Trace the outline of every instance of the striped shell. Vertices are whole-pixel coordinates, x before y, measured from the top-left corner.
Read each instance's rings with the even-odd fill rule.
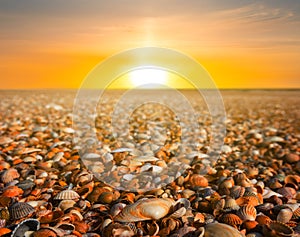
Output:
[[[237,199],[243,196],[245,192],[245,188],[240,186],[235,186],[231,188],[230,191],[230,195],[232,198]]]
[[[57,200],[70,200],[79,199],[80,197],[74,190],[68,189],[66,190],[64,190],[60,192],[56,195],[54,199]]]
[[[233,198],[228,197],[228,198],[225,199],[225,204],[223,210],[225,212],[229,212],[234,210],[238,210],[240,208],[239,206]]]
[[[268,225],[264,225],[263,228],[263,232],[264,236],[268,237],[279,236],[283,236],[292,237],[294,234],[294,232],[292,228],[285,224],[280,222],[274,221]]]
[[[5,182],[5,184],[10,182],[20,177],[20,175],[16,169],[12,168],[9,169],[5,171],[4,172],[2,175],[1,179],[4,184]]]
[[[17,225],[17,226],[12,233],[12,235],[10,236],[14,237],[25,236],[25,232],[30,231],[35,231],[39,229],[40,227],[40,222],[38,220],[34,219],[26,219]]]
[[[271,219],[271,218],[263,214],[259,214],[259,216],[258,214],[255,220],[261,225],[269,224],[272,220]]]
[[[205,230],[204,237],[217,237],[215,236],[222,237],[243,237],[244,235],[234,228],[232,226],[221,223],[210,223],[205,226]]]
[[[12,220],[17,220],[27,216],[33,213],[35,210],[32,206],[26,203],[21,202],[17,202],[10,206],[8,210],[9,210],[10,216]]]
[[[223,215],[219,218],[220,223],[221,222],[232,226],[237,226],[242,224],[242,219],[238,216],[234,214],[230,213],[228,213]]]
[[[243,220],[245,221],[246,220],[254,221],[256,218],[256,209],[251,205],[244,205],[246,206],[242,206],[237,212],[237,215]]]
[[[149,199],[145,198],[137,201],[137,202],[127,206],[115,217],[115,221],[122,222],[134,222],[148,220],[156,220],[160,219],[165,216],[169,213],[171,207],[173,206],[174,202],[172,199],[164,198],[155,198]]]

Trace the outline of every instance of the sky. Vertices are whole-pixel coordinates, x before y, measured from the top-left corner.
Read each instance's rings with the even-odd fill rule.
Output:
[[[150,46],[171,48],[177,50],[194,58],[209,72],[218,88],[300,88],[300,0],[263,0],[259,1],[241,0],[228,0],[224,1],[214,0],[207,1],[201,0],[161,0],[157,1],[133,0],[112,0],[108,1],[100,0],[28,0],[24,1],[12,0],[0,0],[0,89],[65,88],[79,88],[82,82],[89,72],[98,64],[110,56],[131,48]]]

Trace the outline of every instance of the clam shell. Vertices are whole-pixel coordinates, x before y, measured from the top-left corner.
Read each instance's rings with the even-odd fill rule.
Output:
[[[40,222],[38,220],[34,219],[26,219],[17,225],[17,226],[14,230],[11,235],[11,237],[15,237],[24,236],[26,231],[37,231],[40,227]]]
[[[284,197],[288,199],[292,199],[296,193],[296,190],[290,187],[283,187],[279,189],[276,191]]]
[[[68,190],[64,190],[60,192],[56,195],[54,199],[57,200],[70,200],[79,199],[80,197],[74,190],[66,189]]]
[[[270,237],[277,236],[283,236],[292,237],[294,234],[294,232],[292,228],[285,224],[280,222],[274,221],[273,220],[270,224],[266,225],[263,226],[263,232],[264,236]]]
[[[255,220],[261,225],[269,224],[272,220],[271,219],[271,218],[263,214],[258,214],[260,215],[257,215]]]
[[[16,202],[18,203],[15,203],[8,208],[10,215],[11,219],[13,220],[17,220],[27,216],[33,213],[35,210],[32,206],[26,203],[20,202]]]
[[[244,235],[242,234],[236,229],[229,225],[220,223],[210,223],[205,226],[205,230],[204,237],[214,237],[218,236],[223,237],[243,237]]]
[[[248,205],[243,206],[237,211],[237,215],[243,220],[245,221],[246,220],[254,221],[256,218],[256,210],[253,206],[248,204]]]
[[[242,224],[242,219],[238,216],[232,213],[226,213],[228,214],[223,214],[219,219],[220,222],[233,226],[237,226]]]
[[[174,204],[174,202],[172,199],[164,198],[155,198],[149,199],[145,198],[137,201],[137,202],[127,206],[115,217],[115,221],[122,222],[134,222],[146,220],[157,220],[167,215],[170,209]]]
[[[74,206],[76,203],[74,200],[63,200],[59,203],[58,208],[59,208],[63,211],[64,211]]]
[[[127,148],[123,147],[125,148],[118,148],[114,150],[113,150],[109,153],[118,153],[127,152],[131,152],[134,150],[131,148]]]
[[[192,189],[200,187],[207,187],[208,185],[208,180],[203,176],[198,174],[194,174],[190,176],[189,182],[190,184]]]
[[[273,196],[274,195],[278,197],[282,197],[283,196],[279,193],[278,193],[266,188],[265,190],[264,188],[263,194],[263,198],[266,199],[267,199]]]
[[[17,170],[13,168],[9,168],[8,170],[4,171],[4,172],[1,177],[2,182],[6,184],[7,183],[11,182],[15,179],[19,178],[20,176],[20,175]]]
[[[240,186],[233,186],[230,190],[230,196],[235,199],[237,199],[243,196],[245,192],[245,188]]]
[[[293,211],[289,208],[284,208],[280,210],[277,216],[277,221],[279,222],[286,223],[290,221],[293,215]]]

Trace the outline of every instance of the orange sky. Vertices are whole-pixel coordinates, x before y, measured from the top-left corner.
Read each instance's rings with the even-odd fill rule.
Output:
[[[219,88],[300,88],[300,32],[300,2],[291,0],[283,1],[278,0],[268,1],[245,1],[229,0],[223,3],[217,0],[207,1],[198,1],[194,0],[184,1],[177,0],[147,1],[143,0],[139,1],[105,1],[93,0],[86,2],[75,0],[71,2],[54,0],[48,1],[29,0],[25,3],[16,0],[0,1],[0,67],[1,89],[60,88],[78,88],[82,81],[92,68],[107,57],[130,48],[149,46],[154,46],[172,48],[194,57],[201,64],[206,68]]]

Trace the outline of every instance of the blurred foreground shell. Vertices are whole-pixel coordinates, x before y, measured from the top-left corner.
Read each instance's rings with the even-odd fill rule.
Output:
[[[8,208],[10,215],[11,219],[13,220],[17,220],[27,216],[33,213],[35,210],[32,206],[27,203],[20,202],[16,202],[18,203],[15,203]]]
[[[146,198],[138,200],[136,203],[126,206],[115,218],[115,221],[124,222],[134,222],[146,220],[156,220],[160,219],[165,216],[169,213],[170,209],[174,203],[175,202],[171,199],[165,198],[155,198],[149,199]]]
[[[236,229],[229,225],[224,224],[220,223],[210,223],[205,226],[205,231],[203,236],[206,237],[243,237],[244,235],[242,234]]]
[[[17,226],[12,233],[12,235],[10,236],[14,237],[25,236],[25,233],[28,231],[35,231],[39,229],[40,228],[40,224],[38,220],[34,219],[26,219],[17,225]]]

